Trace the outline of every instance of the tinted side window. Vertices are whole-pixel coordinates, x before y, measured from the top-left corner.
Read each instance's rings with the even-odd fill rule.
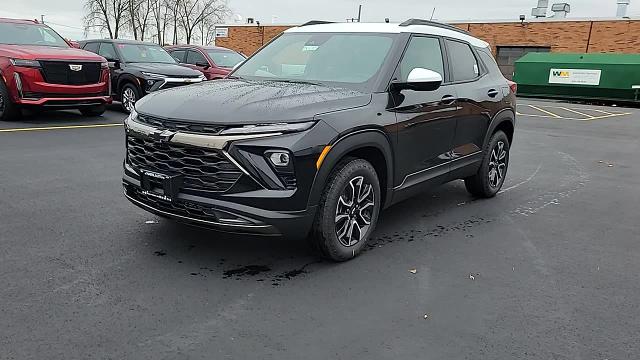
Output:
[[[186,51],[184,50],[173,50],[169,51],[169,53],[175,60],[181,63],[184,63],[185,61],[185,55]]]
[[[98,49],[100,44],[95,42],[93,43],[86,43],[83,49],[94,53],[98,53]]]
[[[446,40],[447,46],[449,53],[449,58],[451,66],[453,81],[464,81],[476,79],[480,74],[480,69],[476,59],[469,45],[461,42],[450,40]]]
[[[109,60],[116,60],[119,58],[118,57],[113,44],[109,43],[102,43],[101,42],[100,47],[98,54],[103,57]]]
[[[204,56],[201,53],[197,51],[189,50],[187,54],[187,61],[185,61],[189,64],[195,65],[200,64],[208,64],[208,62]]]
[[[411,71],[416,68],[424,68],[440,73],[444,79],[444,68],[442,55],[442,51],[439,40],[436,38],[424,37],[417,37],[412,38],[408,47],[400,64],[400,81],[407,81],[408,76]]]

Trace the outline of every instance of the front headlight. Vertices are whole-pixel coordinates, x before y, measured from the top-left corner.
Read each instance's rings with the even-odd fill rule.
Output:
[[[40,63],[36,60],[16,59],[10,59],[11,64],[15,66],[26,67],[37,68],[41,67]]]
[[[141,72],[145,77],[157,79],[162,79],[167,78],[167,76],[162,74],[153,73],[147,72]]]
[[[312,127],[316,123],[313,121],[308,122],[294,123],[259,124],[257,125],[248,125],[240,127],[236,127],[223,130],[220,134],[223,135],[243,135],[250,134],[273,133],[288,133],[304,131]]]

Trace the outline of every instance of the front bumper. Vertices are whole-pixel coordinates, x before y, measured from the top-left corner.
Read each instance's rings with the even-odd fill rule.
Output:
[[[234,135],[226,136],[194,133],[195,129],[184,123],[169,124],[170,120],[138,120],[138,115],[134,113],[125,122],[127,154],[124,164],[123,183],[126,197],[134,204],[153,213],[180,221],[229,232],[265,235],[279,235],[289,238],[302,238],[309,232],[316,210],[316,204],[308,204],[311,184],[315,173],[315,162],[317,155],[301,140],[315,137],[304,132],[280,136],[276,134]],[[263,154],[273,148],[286,149],[292,154],[298,181],[281,183],[272,177],[269,183]],[[210,129],[205,126],[201,131]]]
[[[315,213],[316,208],[312,207],[302,211],[287,212],[270,210],[218,199],[181,193],[170,202],[145,195],[136,171],[125,163],[123,180],[124,192],[125,197],[135,205],[154,214],[181,222],[226,232],[235,233],[268,236],[282,236],[288,238],[298,238],[306,236],[311,226]],[[270,199],[274,194],[268,194]],[[276,197],[272,201],[279,201]]]
[[[14,71],[10,77],[10,87],[13,100],[15,103],[23,106],[32,106],[65,109],[63,108],[77,108],[91,106],[111,104],[112,100],[110,94],[110,82],[108,70],[102,70],[98,82],[92,84],[78,85],[57,84],[47,83],[43,77],[40,69],[34,68],[30,68],[14,67]]]

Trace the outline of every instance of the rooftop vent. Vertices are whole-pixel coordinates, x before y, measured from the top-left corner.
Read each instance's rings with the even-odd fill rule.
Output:
[[[547,10],[549,5],[549,1],[547,0],[538,0],[538,4],[537,7],[533,8],[532,11],[532,16],[536,18],[543,18],[547,16]]]
[[[627,17],[627,11],[630,4],[630,0],[617,0],[617,5],[618,5],[617,9],[617,13],[616,17],[620,18],[624,18]]]
[[[570,13],[571,7],[570,9],[570,4],[566,3],[557,3],[552,5],[552,9],[551,9],[554,14],[553,17],[556,18],[566,18],[568,13]]]

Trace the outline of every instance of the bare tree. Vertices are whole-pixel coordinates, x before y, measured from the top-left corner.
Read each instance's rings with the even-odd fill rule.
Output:
[[[165,41],[165,36],[168,20],[168,16],[169,10],[165,0],[151,0],[151,12],[153,16],[153,19],[156,32],[156,39],[159,45],[164,45]]]
[[[215,30],[217,22],[212,18],[210,17],[201,22],[197,27],[199,38],[203,46],[209,45],[213,43],[215,38]]]
[[[86,0],[85,7],[87,13],[83,19],[86,33],[92,29],[96,29],[101,32],[106,30],[108,33],[110,38],[117,39],[124,22],[125,18],[126,5],[125,0]]]
[[[164,2],[168,12],[166,16],[166,21],[170,22],[172,23],[173,35],[172,42],[174,45],[178,44],[178,34],[179,28],[180,10],[181,4],[183,0],[164,0]]]
[[[144,41],[146,33],[148,29],[150,17],[151,16],[152,0],[127,0],[127,24],[133,33],[134,39]]]
[[[221,22],[230,12],[225,0],[180,0],[179,13],[179,24],[184,33],[187,44],[190,44],[195,31],[199,25],[206,21],[212,23]]]

